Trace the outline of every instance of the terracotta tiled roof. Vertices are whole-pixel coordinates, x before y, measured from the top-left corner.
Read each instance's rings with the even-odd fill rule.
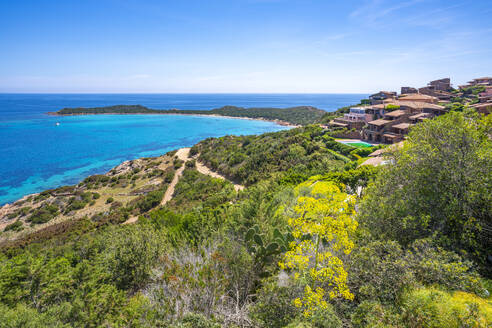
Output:
[[[404,101],[394,100],[385,104],[386,106],[390,104],[408,107],[415,109],[421,109],[419,110],[426,108],[428,109],[445,110],[445,108],[446,107],[435,104],[428,103],[420,101]],[[379,106],[381,105],[376,105]]]
[[[424,103],[420,103],[417,105],[422,107],[420,108],[427,109],[433,109],[437,110],[446,111],[446,108],[443,106],[434,104]]]
[[[390,133],[385,133],[384,132],[383,137],[391,138],[392,139],[399,138],[403,137],[401,135]]]
[[[420,113],[409,117],[409,119],[413,119],[411,120],[422,118],[426,118],[430,115],[427,113]]]
[[[478,108],[484,108],[491,107],[492,109],[492,102],[488,102],[486,103],[480,103],[472,105],[471,107]]]
[[[382,94],[386,95],[387,96],[395,96],[396,94],[396,92],[385,91],[381,91],[379,92],[378,92],[374,94],[373,94],[369,97],[376,96]]]
[[[382,119],[378,119],[373,121],[368,122],[368,124],[374,125],[378,126],[385,125],[391,122],[392,121]]]
[[[379,149],[375,151],[368,155],[370,157],[376,157],[381,155],[385,152],[388,151],[384,148],[380,149]]]
[[[367,107],[370,109],[384,109],[386,106],[386,104],[377,104],[379,105],[374,105]]]
[[[394,110],[394,111],[386,113],[385,112],[385,116],[394,117],[398,117],[402,116],[406,114],[406,111],[402,110]]]
[[[370,165],[377,166],[382,164],[386,162],[386,160],[382,157],[372,157],[363,162],[361,165]]]
[[[380,156],[387,152],[391,152],[401,148],[403,147],[403,142],[399,142],[397,143],[385,148],[379,149],[370,154],[369,153],[369,157],[375,157]]]
[[[407,129],[414,124],[406,123],[402,123],[392,126],[393,128],[402,129]]]
[[[438,99],[437,97],[421,94],[407,94],[405,95],[400,97],[399,100],[402,101],[410,101],[429,100],[433,100],[437,101]]]

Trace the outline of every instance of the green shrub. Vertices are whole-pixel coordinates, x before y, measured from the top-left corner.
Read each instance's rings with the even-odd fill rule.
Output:
[[[141,214],[142,213],[146,212],[155,207],[159,205],[163,198],[165,190],[160,189],[162,190],[158,190],[152,191],[143,196],[139,197],[139,198],[132,202],[133,206],[139,210]]]
[[[311,323],[307,322],[302,322],[295,320],[297,321],[292,322],[286,326],[284,327],[287,328],[313,328],[313,325]]]
[[[309,321],[314,328],[337,328],[342,327],[342,321],[338,317],[333,309],[330,303],[326,309],[315,311]]]
[[[309,176],[328,172],[341,166],[343,160],[351,161],[347,158],[339,159],[334,154],[344,156],[335,151],[327,149],[324,140],[324,131],[318,126],[308,126],[306,127],[272,133],[268,133],[258,136],[227,136],[219,138],[209,138],[197,144],[197,150],[200,154],[199,160],[208,167],[219,172],[235,181],[245,185],[251,185],[263,179],[278,176],[278,172],[287,172],[305,174]],[[333,141],[335,147],[339,143]],[[355,149],[347,146],[349,150]]]
[[[404,297],[402,301],[402,320],[405,325],[411,327],[434,328],[445,327],[450,328],[473,327],[489,327],[492,322],[492,305],[485,300],[468,293],[461,292],[452,294],[433,288],[422,288],[408,292]]]
[[[78,210],[83,208],[87,205],[88,201],[82,200],[78,200],[74,197],[73,197],[69,200],[69,204],[65,210],[65,213],[69,213],[69,212]]]
[[[170,171],[166,172],[166,173],[164,177],[164,182],[167,183],[171,183],[174,177],[175,173],[174,171]]]
[[[88,184],[92,184],[97,185],[102,184],[100,185],[105,185],[110,181],[110,177],[109,177],[105,175],[92,175],[83,180],[83,183]]]
[[[42,328],[46,327],[61,328],[67,328],[70,326],[62,322],[52,313],[41,313],[36,309],[28,306],[22,303],[18,303],[14,308],[10,308],[0,303],[0,322],[2,327],[11,327]]]
[[[8,214],[7,217],[7,218],[11,219],[15,218],[19,216],[25,216],[30,212],[31,208],[32,207],[27,206],[16,210],[15,211]]]
[[[398,105],[388,104],[385,108],[385,110],[390,112],[395,110],[400,109],[400,105]]]
[[[407,252],[406,260],[410,265],[416,279],[426,285],[439,285],[450,290],[457,290],[475,293],[478,295],[485,295],[486,292],[479,275],[474,269],[474,265],[471,261],[463,260],[463,258],[454,252],[447,251],[439,247],[434,246],[431,240],[419,240],[412,244],[410,248]]]
[[[284,327],[293,322],[295,318],[299,316],[300,312],[291,301],[302,294],[302,289],[299,289],[294,286],[288,286],[287,284],[288,276],[279,278],[279,280],[287,280],[279,286],[279,282],[274,276],[264,282],[262,287],[258,292],[257,301],[251,310],[251,315],[260,327],[273,328],[280,327]]]
[[[125,229],[112,229],[106,237],[105,245],[108,248],[106,252],[107,256],[106,259],[111,278],[115,283],[117,287],[124,290],[133,289],[143,286],[147,282],[150,277],[152,268],[165,246],[160,234],[148,226],[132,225]]]
[[[488,121],[470,113],[451,112],[431,120],[426,120],[412,128],[402,148],[394,153],[394,165],[387,165],[382,168],[373,184],[366,189],[364,199],[361,203],[358,217],[362,227],[366,228],[378,239],[396,240],[406,247],[417,239],[430,238],[436,240],[439,245],[460,254],[466,254],[481,266],[482,271],[492,273],[492,266],[486,261],[490,251],[490,243],[484,232],[490,224],[490,213],[492,213],[492,181],[491,177],[492,149],[492,141],[489,137],[490,125]]]
[[[176,170],[183,166],[184,161],[181,160],[177,158],[175,158],[173,162],[173,166],[175,170]]]
[[[55,217],[59,212],[59,207],[53,204],[49,204],[36,209],[28,219],[28,221],[32,223],[33,224],[38,224],[45,223],[49,221]]]
[[[350,153],[350,155],[354,156],[356,155],[362,157],[366,157],[377,149],[379,147],[362,147],[352,150]]]
[[[428,286],[439,285],[450,290],[459,290],[473,292],[481,295],[486,293],[479,275],[473,270],[472,263],[464,260],[456,254],[434,246],[429,240],[418,240],[408,249],[404,249],[395,241],[377,241],[355,247],[350,256],[348,273],[349,281],[349,287],[360,301],[369,300],[375,300],[384,304],[394,304],[406,290],[422,285]]]
[[[370,300],[376,300],[382,303],[392,303],[399,298],[407,287],[414,286],[416,282],[413,273],[410,268],[410,264],[405,259],[405,252],[398,243],[390,241],[383,241],[379,242],[373,242],[363,246],[355,247],[350,257],[348,273],[350,290],[356,295],[359,301]]]
[[[106,199],[106,204],[109,204],[113,202],[114,201],[113,197],[110,197]]]
[[[220,328],[221,326],[217,323],[207,318],[201,314],[189,313],[188,313],[177,323],[176,324],[171,326],[171,328]]]
[[[199,150],[199,147],[196,145],[194,145],[194,146],[190,148],[190,156],[196,156],[194,155],[198,154]]]
[[[352,325],[356,328],[374,328],[378,327],[391,328],[395,328],[402,327],[400,323],[401,319],[393,307],[389,306],[385,306],[377,301],[362,301],[352,313],[350,318]]]
[[[3,231],[19,231],[23,230],[23,225],[22,221],[18,220],[14,222],[10,224],[9,224],[5,227]]]

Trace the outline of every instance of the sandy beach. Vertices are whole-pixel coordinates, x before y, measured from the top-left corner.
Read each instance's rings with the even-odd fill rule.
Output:
[[[214,114],[200,114],[192,113],[188,114],[184,113],[88,113],[66,114],[59,114],[56,112],[48,112],[45,114],[52,116],[74,116],[97,115],[181,115],[185,116],[208,117],[213,117],[233,119],[237,119],[252,120],[270,122],[283,126],[287,126],[289,127],[296,128],[301,126],[284,121],[280,120],[272,120],[264,118],[258,118],[242,117],[230,116]]]

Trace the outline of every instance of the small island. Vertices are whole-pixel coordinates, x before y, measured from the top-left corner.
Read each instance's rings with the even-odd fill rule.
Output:
[[[88,108],[64,108],[56,112],[48,112],[49,115],[67,116],[72,115],[114,114],[169,114],[192,115],[223,116],[223,117],[246,118],[273,121],[279,124],[288,125],[303,125],[315,123],[325,115],[326,111],[310,106],[303,106],[284,108],[256,108],[254,107],[248,108],[233,106],[225,106],[210,110],[190,110],[170,109],[166,110],[160,109],[153,109],[140,105],[116,105],[111,106]]]

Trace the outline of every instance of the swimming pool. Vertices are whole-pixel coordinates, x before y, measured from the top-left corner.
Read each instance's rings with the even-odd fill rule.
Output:
[[[364,148],[368,147],[372,147],[373,145],[369,143],[359,140],[348,141],[346,140],[337,140],[338,142],[349,145],[355,147]]]

